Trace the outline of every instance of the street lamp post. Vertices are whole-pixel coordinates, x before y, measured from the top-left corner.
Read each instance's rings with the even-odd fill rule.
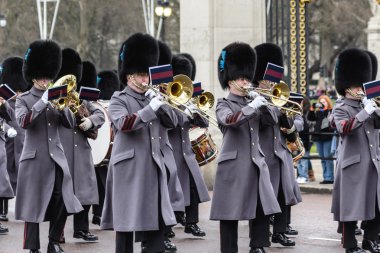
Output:
[[[156,38],[156,39],[160,39],[161,32],[162,30],[162,40],[164,40],[164,21],[167,17],[171,16],[172,12],[172,7],[171,9],[169,1],[165,0],[158,0],[158,4],[155,9],[155,14],[160,18],[157,31]]]

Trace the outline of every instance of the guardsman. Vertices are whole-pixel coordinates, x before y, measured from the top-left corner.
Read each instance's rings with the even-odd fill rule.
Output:
[[[335,86],[337,91],[343,98],[334,106],[332,123],[336,128],[340,136],[340,142],[337,153],[336,178],[334,182],[332,205],[334,220],[342,222],[342,243],[347,253],[364,253],[366,249],[372,252],[380,252],[380,247],[377,242],[380,223],[380,208],[378,199],[380,195],[379,180],[380,165],[379,160],[380,151],[379,146],[379,126],[375,123],[379,121],[380,110],[378,110],[375,102],[363,96],[363,83],[372,81],[372,65],[370,56],[363,50],[352,48],[343,51],[338,57],[335,68]],[[355,228],[358,220],[366,221],[362,244],[362,248],[358,247],[357,241],[355,237]]]
[[[256,54],[253,48],[246,43],[236,42],[228,45],[222,50],[218,59],[218,77],[223,89],[229,89],[228,97],[217,99],[216,114],[219,126],[223,134],[223,144],[217,162],[217,170],[215,180],[210,220],[220,220],[220,231],[221,253],[227,253],[238,252],[238,220],[252,220],[252,234],[250,243],[251,253],[265,253],[264,247],[270,246],[269,237],[269,221],[270,215],[281,212],[271,184],[269,171],[265,160],[265,156],[260,147],[259,126],[262,120],[275,125],[277,119],[274,114],[269,114],[266,99],[254,92],[245,92],[251,85],[256,65]]]
[[[115,92],[120,90],[120,83],[117,75],[114,71],[106,70],[98,73],[97,78],[97,86],[100,92],[99,100],[103,100],[103,102],[109,102],[109,101],[114,93]],[[108,169],[108,162],[103,161],[99,166],[95,166],[95,171],[97,180],[99,200],[99,204],[92,206],[93,210],[93,214],[92,223],[100,226],[100,224],[104,202],[106,182]]]
[[[207,128],[209,124],[207,120],[200,116],[195,109],[188,108],[188,114],[186,114],[176,111],[178,119],[178,126],[175,128],[169,131],[169,136],[170,142],[173,147],[179,178],[182,188],[185,200],[185,233],[190,233],[195,236],[202,237],[206,235],[204,231],[198,227],[197,223],[199,222],[199,203],[208,202],[210,199],[199,165],[192,150],[189,134],[190,128],[195,127]],[[172,60],[173,74],[174,75],[182,74],[191,77],[195,76],[193,72],[193,65],[187,58],[180,54],[173,56]],[[193,113],[189,111],[193,109]]]
[[[9,113],[9,106],[4,98],[0,97],[0,202],[3,203],[8,202],[8,199],[14,198],[14,192],[12,188],[9,176],[7,170],[7,159],[5,146],[6,142],[6,139],[10,138],[14,138],[17,134],[16,130],[10,127],[7,123],[11,120],[11,116]],[[8,228],[4,226],[0,223],[0,234],[6,234],[9,232]]]
[[[91,147],[88,142],[88,138],[96,138],[96,130],[101,127],[104,122],[104,116],[103,112],[93,106],[91,102],[85,100],[77,101],[79,105],[77,109],[77,112],[73,111],[76,120],[74,129],[68,129],[61,125],[59,132],[61,140],[69,166],[74,185],[74,193],[79,200],[83,207],[83,211],[74,215],[74,233],[72,237],[86,241],[97,241],[98,237],[89,231],[89,217],[88,219],[89,210],[92,204],[97,204],[99,200],[98,198],[97,183],[91,150]],[[58,75],[57,79],[70,74],[75,76],[78,84],[82,78],[82,62],[78,53],[74,50],[70,48],[62,49],[62,66]],[[80,93],[78,87],[76,92]],[[96,72],[94,78],[96,81]]]
[[[25,138],[23,150],[20,159],[15,215],[15,219],[25,221],[23,249],[28,249],[32,252],[39,252],[40,245],[39,234],[39,223],[50,220],[48,253],[58,253],[63,252],[59,244],[60,237],[68,214],[78,213],[83,209],[73,190],[73,183],[68,164],[59,135],[59,129],[62,124],[68,128],[74,128],[74,116],[67,107],[62,110],[55,109],[48,100],[48,87],[56,77],[61,67],[62,55],[59,45],[49,40],[39,40],[30,44],[24,56],[23,71],[24,78],[34,86],[27,92],[19,96],[16,100],[16,116],[17,122],[25,131]]]
[[[145,94],[148,88],[149,79],[148,70],[150,66],[157,66],[159,55],[158,43],[151,35],[138,33],[131,36],[122,44],[119,57],[119,79],[126,87],[123,91],[115,93],[110,101],[109,114],[116,132],[107,177],[106,194],[101,225],[101,229],[114,229],[116,233],[116,253],[133,252],[133,232],[143,231],[146,242],[143,252],[165,252],[163,227],[176,224],[175,216],[172,208],[168,191],[166,168],[160,152],[160,127],[174,128],[177,124],[176,115],[163,102],[159,95],[151,99]]]
[[[17,95],[7,101],[8,111],[12,121],[7,122],[10,126],[16,130],[17,134],[14,138],[7,138],[6,142],[7,164],[7,169],[9,176],[10,180],[14,193],[16,193],[17,179],[19,163],[20,156],[22,151],[24,139],[25,138],[24,129],[20,128],[16,121],[14,112],[16,99]],[[27,91],[29,87],[28,83],[23,79],[22,71],[23,59],[19,57],[9,57],[3,61],[2,65],[2,69],[0,77],[0,84],[6,84],[19,95],[20,94]],[[4,200],[2,205],[0,202],[0,221],[8,221],[7,212],[8,214],[8,201]]]
[[[266,125],[264,121],[260,123],[260,145],[265,155],[265,160],[269,168],[271,181],[282,212],[274,216],[272,242],[279,243],[284,246],[294,246],[295,242],[287,237],[286,233],[289,222],[289,213],[290,206],[294,205],[302,201],[299,187],[295,179],[292,155],[288,149],[286,143],[286,137],[281,128],[293,129],[291,131],[301,131],[303,128],[303,121],[302,116],[296,116],[295,119],[288,118],[285,112],[277,107],[271,106],[273,111],[276,113],[278,120],[277,124],[270,126]],[[260,88],[269,90],[276,84],[268,80],[263,80],[266,68],[268,63],[275,64],[279,66],[283,66],[283,57],[281,48],[274,44],[269,43],[265,43],[255,47],[257,55],[257,66],[254,78],[254,85]]]

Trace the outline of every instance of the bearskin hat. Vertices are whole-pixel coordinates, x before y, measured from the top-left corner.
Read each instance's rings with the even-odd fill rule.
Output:
[[[173,56],[172,61],[173,75],[175,76],[181,74],[185,75],[189,77],[191,76],[192,70],[192,65],[190,61],[187,58],[180,54],[178,54]]]
[[[376,80],[377,73],[378,69],[378,63],[376,55],[369,51],[366,51],[366,53],[370,56],[371,60],[372,70],[371,80]]]
[[[235,42],[228,45],[222,50],[218,59],[218,78],[222,88],[226,90],[229,86],[227,82],[241,78],[245,78],[252,81],[254,74],[256,66],[256,54],[253,48],[249,45],[245,43],[241,42]]]
[[[170,64],[172,60],[172,54],[171,50],[166,43],[162,42],[163,41],[158,41],[159,51],[159,56],[158,65],[163,65]]]
[[[97,84],[98,88],[100,91],[100,95],[99,99],[108,100],[110,100],[114,92],[120,90],[120,85],[119,80],[117,74],[115,74],[115,72],[107,70],[107,71],[100,71],[97,77]]]
[[[190,79],[194,81],[195,80],[196,72],[196,63],[193,57],[191,57],[193,56],[187,53],[181,53],[181,55],[185,57],[190,61],[192,65],[192,69],[191,76],[188,77],[192,78]]]
[[[365,51],[355,48],[345,50],[340,53],[337,59],[335,67],[335,86],[338,93],[343,96],[345,95],[345,90],[349,88],[356,87],[361,87],[363,83],[371,81],[372,75],[372,65],[370,56]]]
[[[31,84],[33,79],[42,79],[44,78],[54,80],[57,76],[61,67],[62,59],[62,52],[59,45],[55,42],[51,40],[37,40],[30,44],[24,55],[23,72],[24,79]]]
[[[96,68],[93,63],[92,63],[89,61],[85,61],[81,64],[83,65],[82,68],[83,68],[81,81],[79,82],[77,86],[77,90],[79,90],[81,86],[96,88],[97,86],[97,73]]]
[[[253,81],[254,84],[257,85],[259,81],[263,80],[263,79],[267,66],[268,63],[272,63],[276,65],[284,67],[283,66],[283,56],[282,51],[280,47],[274,44],[270,43],[264,43],[259,45],[254,48],[256,52],[257,56],[257,64],[255,73]]]
[[[137,73],[148,73],[149,67],[153,66],[157,66],[159,57],[159,49],[158,45],[157,40],[148,34],[136,33],[129,37],[122,45],[120,50],[118,72],[119,70],[119,79],[123,84],[127,85],[127,75]]]
[[[62,65],[59,73],[57,77],[57,79],[61,78],[63,76],[68,75],[70,74],[75,76],[78,83],[79,81],[80,83],[82,76],[82,70],[83,70],[81,57],[80,56],[78,52],[73,49],[69,48],[66,48],[62,50]]]
[[[2,84],[6,84],[12,89],[15,91],[24,92],[28,90],[29,89],[29,85],[25,80],[23,76],[22,67],[23,69],[23,59],[20,57],[9,57],[3,61],[1,68],[0,83]]]

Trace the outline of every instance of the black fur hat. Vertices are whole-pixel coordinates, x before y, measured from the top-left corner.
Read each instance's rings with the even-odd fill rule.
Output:
[[[196,63],[193,57],[191,57],[193,56],[187,53],[181,53],[181,55],[185,57],[190,61],[192,65],[192,69],[191,76],[188,77],[192,78],[190,79],[194,81],[195,80],[196,72]]]
[[[120,90],[120,85],[119,80],[117,74],[115,74],[115,72],[107,70],[108,71],[103,71],[99,72],[97,79],[97,84],[98,88],[100,91],[100,95],[99,99],[108,100],[110,100],[114,92]]]
[[[78,52],[71,48],[66,48],[62,50],[62,65],[59,74],[58,73],[57,79],[63,76],[68,75],[70,74],[75,76],[78,83],[79,81],[80,83],[82,76],[82,70],[83,70],[81,57],[80,56]]]
[[[372,70],[371,80],[376,80],[377,73],[378,69],[378,63],[376,55],[371,52],[366,50],[366,53],[370,56],[371,60]]]
[[[264,43],[259,45],[254,48],[256,52],[257,56],[257,64],[253,82],[257,85],[259,81],[263,80],[263,79],[267,66],[268,63],[272,63],[283,67],[283,56],[282,51],[280,47],[274,44],[270,43]]]
[[[28,90],[29,89],[29,85],[25,80],[23,77],[22,66],[23,68],[23,59],[20,57],[9,57],[3,61],[1,68],[0,83],[2,84],[6,84],[15,91],[24,92]]]
[[[173,56],[172,61],[173,75],[175,76],[181,74],[191,77],[192,69],[192,65],[190,61],[187,58],[180,54],[178,54]]]
[[[82,68],[83,68],[81,81],[78,84],[77,90],[79,91],[80,87],[82,86],[96,88],[97,86],[97,73],[96,68],[93,63],[92,63],[89,61],[85,61],[81,64],[83,65]]]
[[[162,42],[163,41],[158,41],[159,51],[159,56],[158,65],[163,65],[170,64],[172,60],[172,54],[171,50],[166,43]]]
[[[159,57],[159,49],[158,45],[157,40],[148,34],[136,33],[129,37],[122,45],[120,50],[118,72],[119,70],[119,79],[123,84],[127,85],[127,75],[137,73],[148,73],[151,66],[157,66]]]
[[[57,76],[61,67],[62,59],[62,53],[60,48],[58,44],[51,40],[38,40],[31,43],[26,51],[24,56],[23,71],[23,75],[26,81],[32,83],[32,79],[42,79],[44,78],[54,80]]]
[[[349,88],[356,87],[361,87],[363,83],[371,81],[372,75],[372,65],[370,56],[364,51],[360,49],[354,48],[343,50],[339,55],[335,67],[335,86],[338,93],[343,96],[345,95],[345,90]]]
[[[241,42],[235,42],[226,46],[221,52],[218,59],[218,78],[221,85],[223,89],[227,89],[229,87],[228,82],[234,80],[241,78],[245,78],[252,81],[254,74],[256,66],[256,54],[253,48],[249,45],[245,43]]]

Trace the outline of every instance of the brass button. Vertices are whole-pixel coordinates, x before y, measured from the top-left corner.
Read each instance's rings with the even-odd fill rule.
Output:
[[[49,137],[49,141],[52,141],[51,137],[50,139]]]
[[[51,126],[51,123],[48,123],[48,126]]]
[[[50,154],[53,158],[53,153],[51,153]]]
[[[152,152],[152,156],[153,155],[156,153]]]
[[[73,146],[77,147],[79,145],[76,144]]]
[[[251,131],[253,131],[253,128],[250,128]]]
[[[373,147],[372,143],[371,145],[370,143],[370,147]]]
[[[152,125],[154,123],[151,122],[148,124]]]

